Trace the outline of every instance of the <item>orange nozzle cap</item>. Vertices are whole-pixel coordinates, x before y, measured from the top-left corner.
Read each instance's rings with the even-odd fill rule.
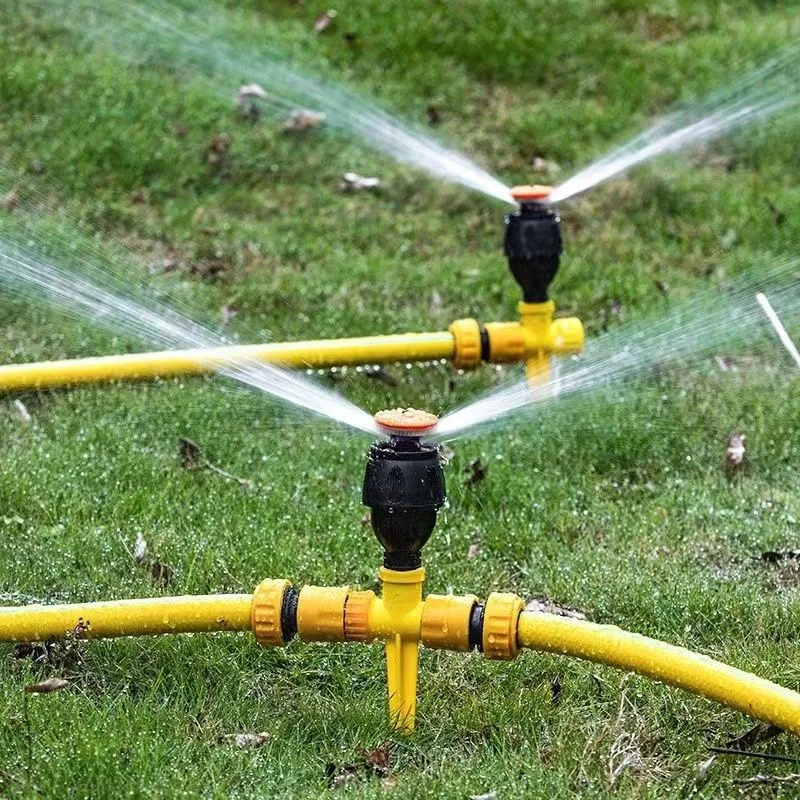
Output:
[[[510,192],[513,198],[518,202],[529,201],[544,201],[550,196],[553,190],[552,187],[543,185],[520,185],[511,188]]]
[[[420,436],[434,428],[438,423],[438,416],[425,411],[411,408],[398,408],[379,411],[374,416],[374,420],[383,431],[392,435]]]

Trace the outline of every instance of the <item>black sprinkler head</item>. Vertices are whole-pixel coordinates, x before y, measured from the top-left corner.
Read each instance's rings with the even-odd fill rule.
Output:
[[[362,502],[370,508],[372,529],[384,549],[384,566],[397,570],[411,570],[421,566],[421,550],[430,537],[435,526],[438,512],[445,502],[445,484],[438,446],[423,442],[419,435],[399,434],[393,431],[388,441],[374,442],[369,451],[363,486]]]
[[[504,251],[513,275],[522,289],[524,302],[532,303],[546,302],[548,298],[548,288],[558,269],[563,248],[560,225],[560,218],[557,212],[545,203],[550,191],[549,187],[516,187],[510,191],[520,204],[519,208],[505,217],[505,228]]]

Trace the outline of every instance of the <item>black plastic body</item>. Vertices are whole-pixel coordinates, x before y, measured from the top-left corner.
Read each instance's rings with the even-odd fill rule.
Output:
[[[415,569],[421,565],[420,551],[432,534],[439,510],[445,502],[445,483],[438,447],[422,442],[417,438],[398,436],[387,442],[374,442],[369,452],[362,493],[363,503],[370,508],[373,531],[384,549],[384,565],[392,569],[405,570]]]
[[[505,216],[505,228],[504,251],[514,277],[522,289],[524,302],[535,303],[548,301],[548,286],[557,273],[563,248],[560,223],[560,218],[555,210],[542,203],[533,201],[523,201],[519,209]]]

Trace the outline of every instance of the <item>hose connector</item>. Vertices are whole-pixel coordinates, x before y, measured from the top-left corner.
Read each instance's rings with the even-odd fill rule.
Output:
[[[521,598],[511,593],[491,593],[487,599],[483,617],[483,653],[487,659],[498,660],[512,660],[517,657],[519,650],[517,638],[517,630],[519,618],[524,608],[524,604]]]

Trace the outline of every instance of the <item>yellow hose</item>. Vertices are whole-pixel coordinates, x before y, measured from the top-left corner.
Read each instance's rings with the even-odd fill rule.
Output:
[[[278,364],[289,367],[324,367],[342,365],[389,363],[399,361],[425,361],[453,358],[455,347],[454,336],[449,332],[417,333],[342,339],[231,346],[211,348],[128,354],[0,366],[0,391],[21,391],[107,381],[143,379],[211,373],[220,367],[235,366],[237,361],[248,360]]]
[[[553,615],[523,612],[518,622],[518,639],[521,646],[544,651],[572,656],[634,672],[710,699],[800,736],[800,694],[743,671],[714,660],[706,656],[617,628]]]
[[[115,637],[172,633],[251,630],[251,610],[252,594],[171,597],[50,606],[33,605],[0,608],[0,641],[41,641],[62,638],[82,624],[81,638]]]

